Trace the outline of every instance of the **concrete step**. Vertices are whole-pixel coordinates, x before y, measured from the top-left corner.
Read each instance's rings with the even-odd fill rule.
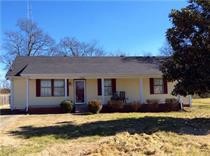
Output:
[[[86,104],[75,104],[75,113],[83,113],[88,112],[88,108]]]

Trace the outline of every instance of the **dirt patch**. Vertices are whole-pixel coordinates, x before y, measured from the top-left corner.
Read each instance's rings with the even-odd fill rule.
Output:
[[[151,135],[145,134],[130,134],[126,132],[125,132],[109,138],[105,140],[100,142],[97,146],[94,146],[94,148],[86,149],[84,153],[84,155],[102,155],[100,156],[110,155],[110,153],[115,156],[117,155],[121,156],[132,155],[178,155],[182,153],[182,154],[187,155],[191,153],[195,154],[208,154],[209,151],[210,153],[210,143],[206,140],[209,138],[206,138],[201,141],[193,138],[192,140],[190,139],[180,138],[176,134],[170,133],[172,134],[167,134],[169,138],[169,139],[165,137],[166,136],[161,133],[156,133]],[[170,137],[174,137],[174,141],[171,140]],[[181,153],[178,152],[181,151]]]
[[[7,115],[5,116],[0,116],[0,131],[2,131],[8,127],[12,125],[21,117],[23,116],[21,115]]]
[[[87,149],[90,149],[94,147],[99,146],[95,143],[90,143],[92,142],[86,143],[81,143],[81,144],[69,142],[70,143],[60,144],[56,144],[51,147],[49,147],[42,151],[38,153],[32,154],[29,155],[32,156],[44,156],[42,155],[49,156],[58,156],[56,155],[62,156],[67,155],[72,156],[76,156],[87,155],[86,152]]]
[[[190,154],[195,155],[202,154],[204,155],[210,153],[210,141],[207,140],[209,136],[197,137],[191,137],[191,139],[184,137],[180,137],[179,135],[172,133],[166,133],[158,132],[154,134],[150,135],[146,134],[129,134],[128,132],[124,132],[116,135],[117,136],[105,137],[101,138],[94,141],[90,141],[88,142],[80,140],[74,140],[70,142],[66,143],[55,144],[52,146],[48,147],[42,151],[38,153],[29,155],[42,156],[42,155],[49,156],[63,155],[76,156],[88,156],[92,155],[97,156],[116,156],[139,155],[188,155]]]

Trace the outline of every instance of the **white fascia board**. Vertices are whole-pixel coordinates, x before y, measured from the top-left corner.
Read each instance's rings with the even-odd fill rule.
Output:
[[[135,74],[131,75],[110,73],[108,74],[89,74],[83,73],[85,74],[22,74],[21,77],[35,79],[40,79],[55,78],[56,79],[63,78],[61,79],[66,78],[78,79],[93,78],[102,78],[100,77],[107,78],[137,78],[141,77],[146,78],[158,78],[162,77],[162,74],[146,75]]]
[[[7,76],[8,80],[18,79],[22,79],[24,77],[20,76],[8,76],[8,78]]]

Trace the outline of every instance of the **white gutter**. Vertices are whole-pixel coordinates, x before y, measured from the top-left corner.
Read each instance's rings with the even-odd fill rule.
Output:
[[[29,79],[27,77],[26,82],[26,112],[28,112],[29,102]]]
[[[67,94],[67,87],[68,85],[66,77],[65,79],[65,85],[64,83],[65,89],[65,98],[66,100],[68,95]]]
[[[139,78],[139,92],[140,96],[139,94],[140,98],[140,101],[143,105],[144,101],[143,88],[143,79],[141,78]]]
[[[101,94],[102,98],[102,104],[103,106],[105,102],[104,99],[105,101],[104,96],[105,96],[104,92],[105,94],[104,89],[104,78],[101,78],[101,83],[102,95]]]
[[[118,74],[112,73],[106,74],[106,73],[104,74],[21,74],[21,77],[28,77],[33,79],[50,78],[58,78],[56,79],[63,78],[61,79],[70,78],[74,79],[83,78],[102,78],[100,77],[107,78],[137,78],[141,77],[150,78],[150,77],[154,78],[158,78],[162,77],[162,74],[143,75],[137,74],[130,75],[128,74]]]
[[[11,84],[11,92],[10,97],[11,95],[10,104],[10,108],[13,112],[14,108],[14,84],[13,79],[10,79],[10,84],[11,82],[10,86]]]
[[[192,105],[192,97],[193,96],[189,95],[189,102],[190,108]]]

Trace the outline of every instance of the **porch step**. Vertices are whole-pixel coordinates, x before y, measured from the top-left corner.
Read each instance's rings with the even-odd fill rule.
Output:
[[[88,112],[88,108],[86,104],[76,104],[75,107],[75,113],[83,113]]]

